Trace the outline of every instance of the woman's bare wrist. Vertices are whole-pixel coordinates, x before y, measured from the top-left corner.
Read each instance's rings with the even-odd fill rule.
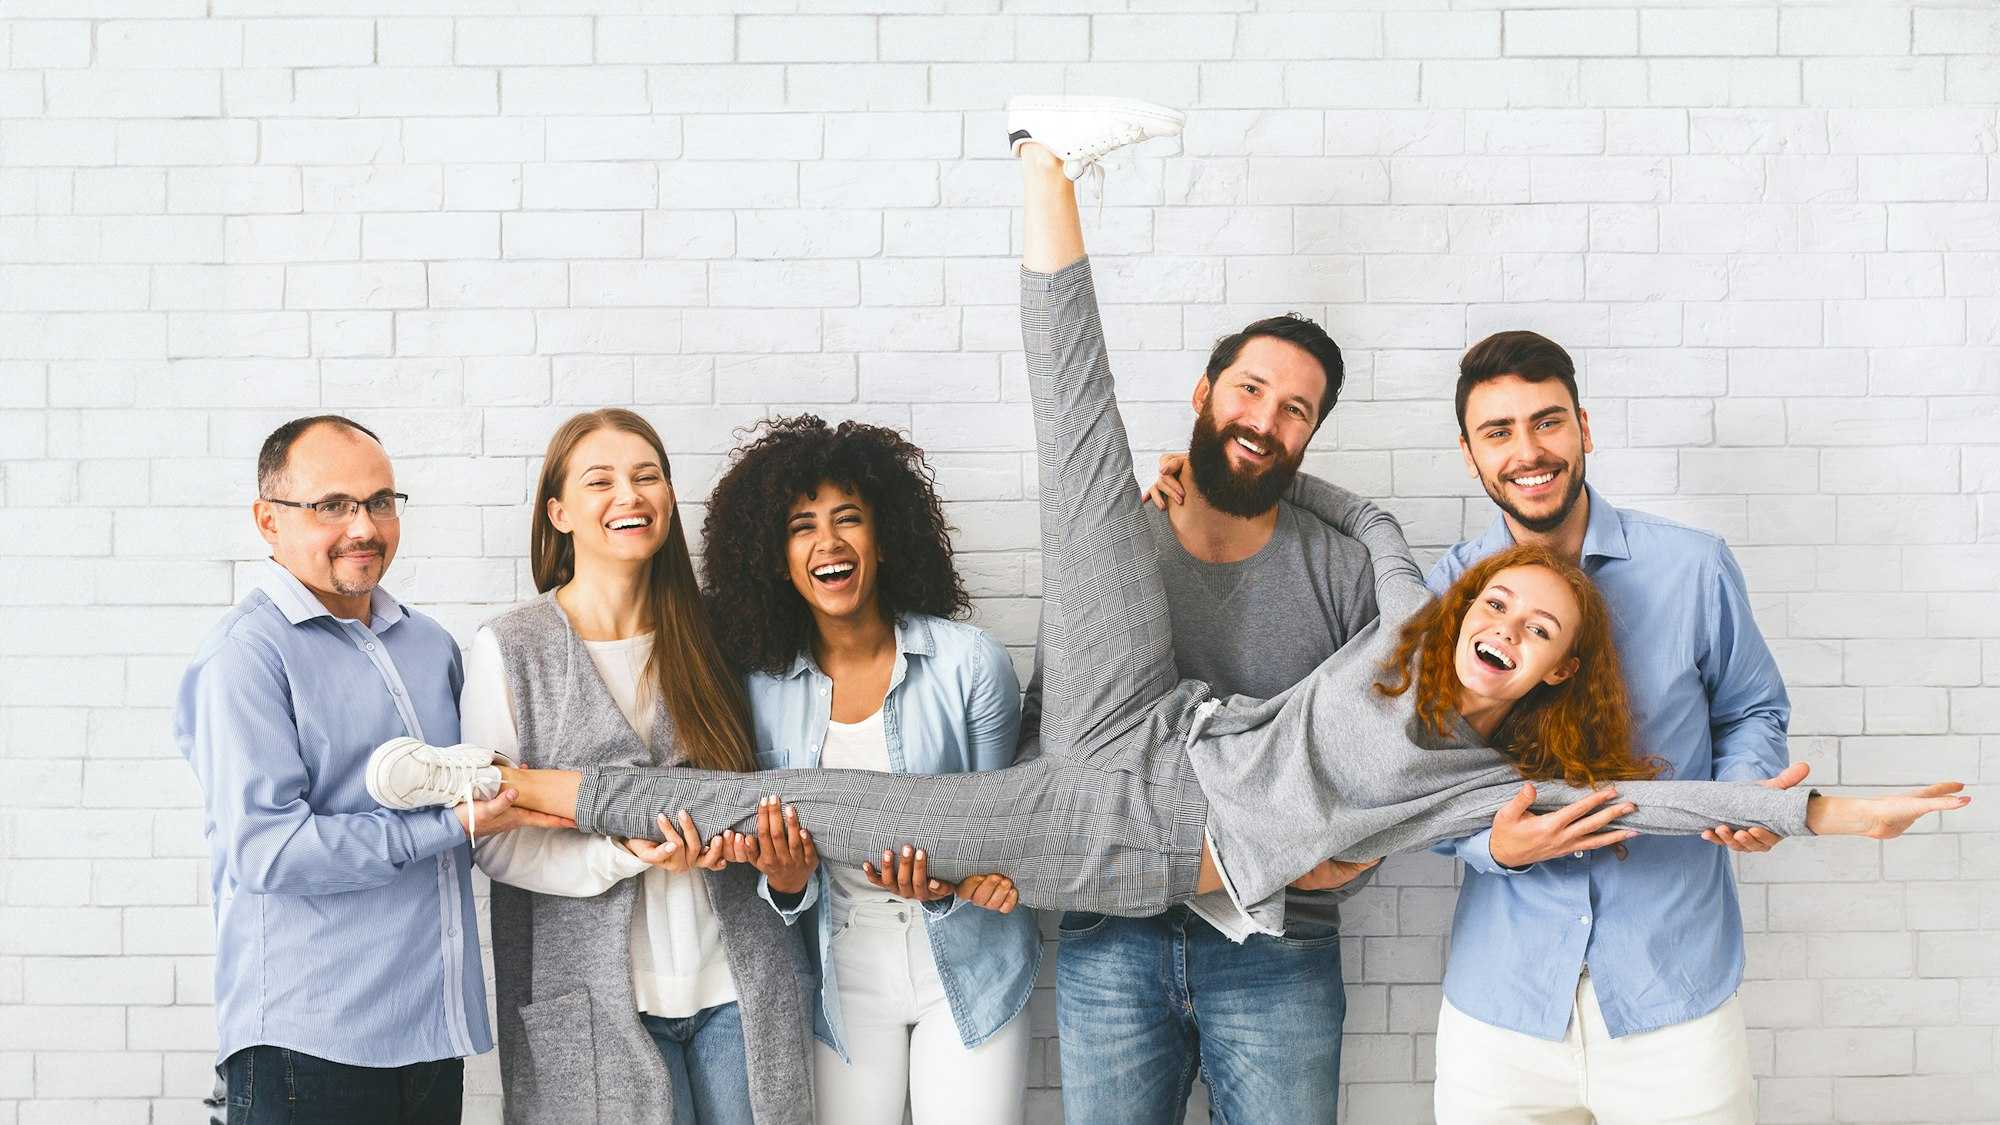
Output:
[[[1849,824],[1854,803],[1851,799],[1830,796],[1815,793],[1808,797],[1806,816],[1806,826],[1815,835],[1849,834],[1855,831],[1855,825]]]

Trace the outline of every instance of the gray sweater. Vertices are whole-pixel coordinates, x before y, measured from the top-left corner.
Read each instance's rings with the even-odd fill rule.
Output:
[[[1285,884],[1323,857],[1362,861],[1479,831],[1521,786],[1520,773],[1460,718],[1449,737],[1436,738],[1415,719],[1415,691],[1387,697],[1372,687],[1408,619],[1432,597],[1393,517],[1344,490],[1301,474],[1291,497],[1370,548],[1381,616],[1294,688],[1266,701],[1230,696],[1200,720],[1188,748],[1210,804],[1208,834],[1228,891],[1262,928],[1283,929]],[[1687,781],[1623,781],[1616,786],[1621,798],[1638,806],[1619,825],[1649,832],[1693,835],[1719,823],[1764,827],[1784,835],[1804,835],[1808,789],[1773,790],[1751,783]],[[1535,809],[1548,810],[1585,797],[1589,791],[1555,781],[1537,781]]]
[[[635,880],[628,880],[587,899],[535,894],[496,882],[492,889],[492,926],[505,1115],[510,1125],[673,1123],[673,1097],[665,1061],[639,1019],[631,981],[629,930],[638,895]],[[642,743],[612,698],[580,640],[550,594],[544,594],[489,623],[502,649],[524,763],[549,769],[671,764],[679,755],[664,707],[656,703],[651,738]],[[754,1120],[761,1125],[811,1125],[812,975],[801,937],[757,896],[757,872],[745,865],[733,865],[704,879],[720,927],[742,1017]]]

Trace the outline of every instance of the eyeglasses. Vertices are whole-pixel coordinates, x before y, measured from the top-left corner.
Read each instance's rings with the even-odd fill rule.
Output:
[[[364,500],[336,498],[310,502],[299,502],[266,497],[260,497],[265,501],[283,506],[308,510],[313,513],[321,524],[342,525],[352,520],[357,511],[365,508],[371,519],[384,522],[397,520],[409,499],[406,493],[382,493]]]

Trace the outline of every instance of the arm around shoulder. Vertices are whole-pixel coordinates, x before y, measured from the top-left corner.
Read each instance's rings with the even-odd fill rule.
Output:
[[[1285,498],[1367,548],[1373,569],[1376,601],[1382,615],[1399,621],[1430,599],[1397,519],[1382,508],[1350,491],[1302,471],[1295,476]]]

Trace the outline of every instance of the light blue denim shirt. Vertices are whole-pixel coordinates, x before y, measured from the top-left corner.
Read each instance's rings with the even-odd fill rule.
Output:
[[[897,654],[882,712],[891,771],[900,774],[964,772],[1003,768],[1014,762],[1019,734],[1019,689],[1016,675],[1004,648],[978,627],[913,613],[896,623]],[[1042,951],[1036,913],[1023,906],[1006,915],[948,900],[926,905],[926,928],[942,985],[963,1044],[976,1047],[1021,1012],[1032,992]],[[830,718],[832,682],[806,651],[781,675],[754,673],[746,678],[760,769],[818,768]],[[818,938],[815,953],[821,976],[815,1033],[846,1060],[834,961],[827,955],[833,936],[831,910],[816,907],[828,897],[826,866],[821,865],[795,909],[780,911],[791,924],[803,914],[814,915]],[[769,885],[760,879],[760,892],[770,901]],[[883,840],[884,849],[902,841]]]
[[[364,772],[371,753],[384,740],[407,735],[445,746],[458,741],[462,668],[457,643],[439,624],[403,606],[379,587],[372,594],[370,625],[335,617],[298,579],[274,562],[265,563],[259,586],[227,614],[206,639],[180,684],[173,719],[176,742],[202,786],[217,935],[215,994],[220,1059],[251,1045],[279,1046],[354,1066],[393,1067],[491,1050],[465,832],[450,809],[394,811],[380,807],[367,792]]]
[[[1642,836],[1629,841],[1626,861],[1601,848],[1511,871],[1490,857],[1490,830],[1436,847],[1465,861],[1444,988],[1451,1005],[1480,1021],[1553,1041],[1564,1037],[1580,968],[1587,962],[1608,1031],[1621,1037],[1684,1022],[1715,1010],[1739,988],[1744,963],[1742,920],[1727,850],[1695,836]],[[1753,619],[1741,570],[1720,537],[1643,513],[1615,508],[1589,488],[1589,515],[1581,562],[1607,601],[1635,723],[1636,748],[1667,763],[1663,777],[1731,781],[1767,779],[1787,765],[1789,702],[1777,666]],[[1428,584],[1440,593],[1469,566],[1515,542],[1503,519],[1497,518],[1485,535],[1457,545],[1433,567]]]

